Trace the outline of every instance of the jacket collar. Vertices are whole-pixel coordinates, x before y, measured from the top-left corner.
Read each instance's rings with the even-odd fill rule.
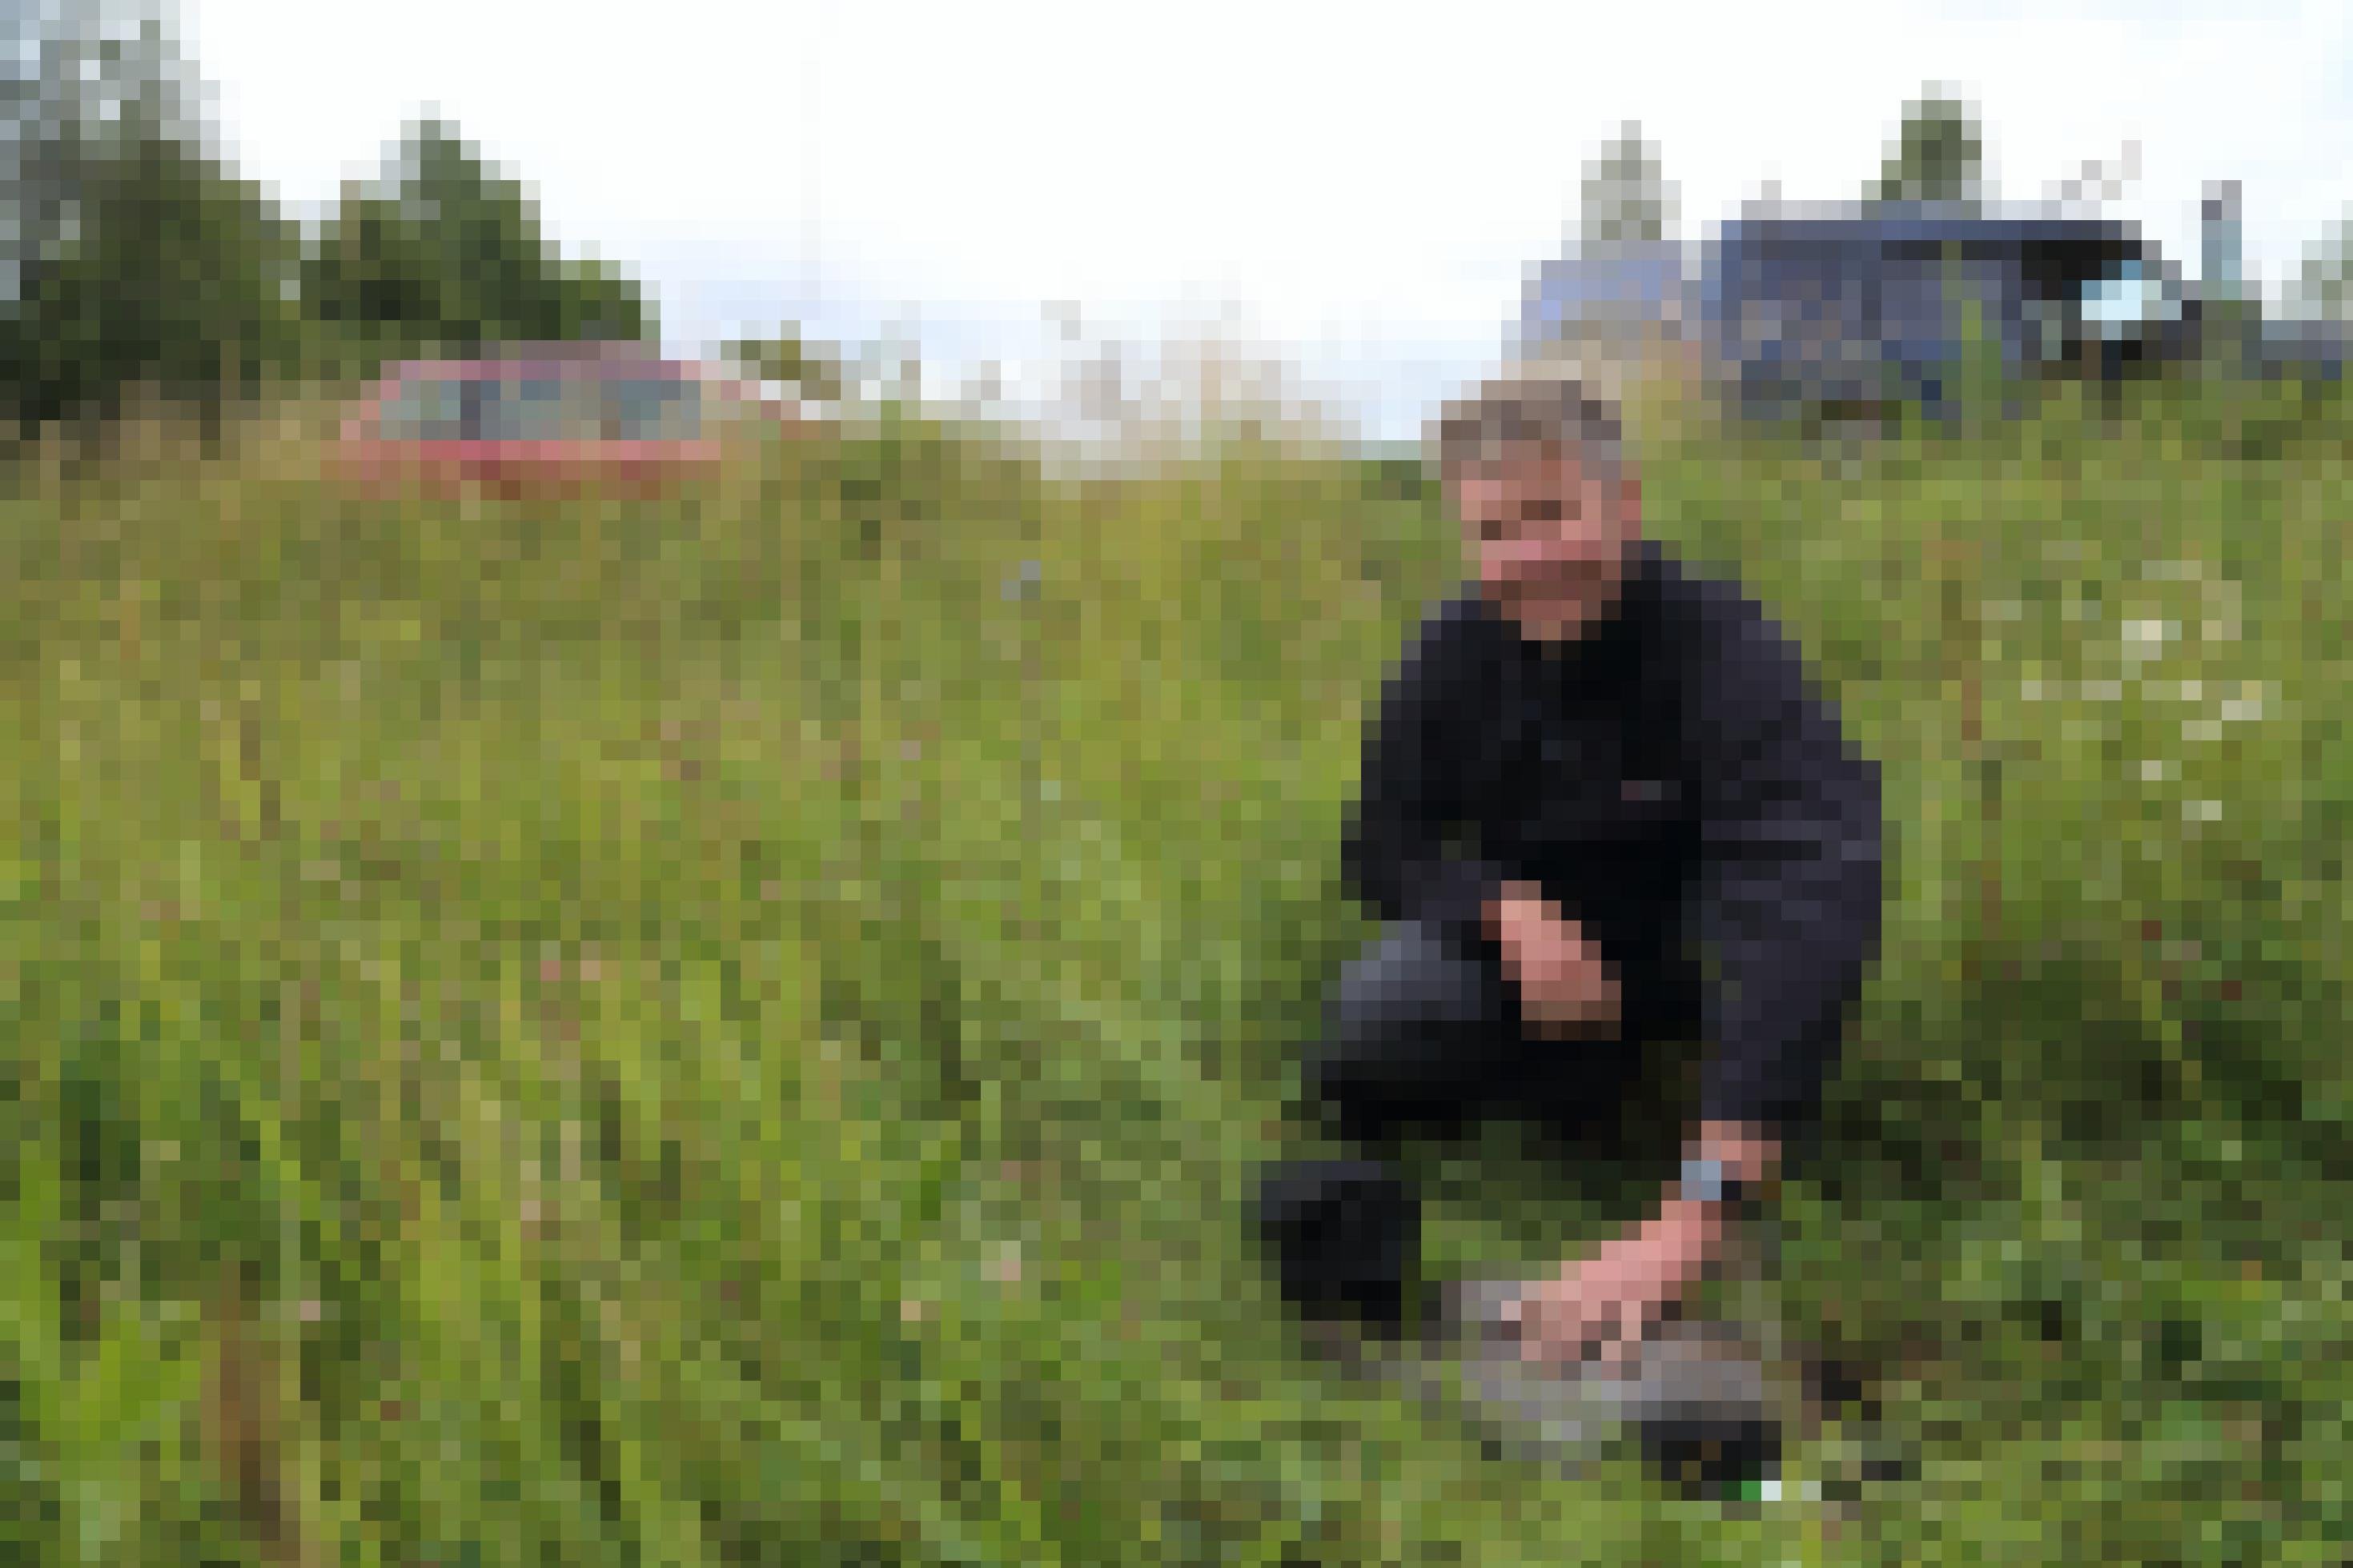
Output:
[[[1644,535],[1632,542],[1626,575],[1613,603],[1582,636],[1562,644],[1542,644],[1523,637],[1516,626],[1490,603],[1475,583],[1470,588],[1480,611],[1515,652],[1540,668],[1557,671],[1578,684],[1605,680],[1630,671],[1641,640],[1641,632],[1665,568],[1663,552],[1655,541]]]

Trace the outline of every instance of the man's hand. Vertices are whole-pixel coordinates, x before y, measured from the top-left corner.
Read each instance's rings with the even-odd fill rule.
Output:
[[[1609,965],[1575,921],[1569,920],[1531,883],[1508,882],[1486,909],[1488,930],[1501,952],[1505,973],[1517,990],[1523,1019],[1537,1031],[1557,1037],[1616,1025],[1620,1017],[1620,985]]]
[[[1609,1366],[1630,1365],[1641,1342],[1697,1279],[1714,1255],[1717,1223],[1693,1205],[1671,1205],[1654,1221],[1610,1240],[1590,1255],[1567,1264],[1557,1276],[1535,1282],[1517,1305],[1521,1348],[1531,1360],[1557,1363],[1598,1362]]]
[[[1719,1260],[1726,1226],[1722,1211],[1675,1191],[1649,1220],[1531,1288],[1519,1305],[1522,1351],[1534,1360],[1559,1362],[1599,1360],[1606,1364],[1630,1364],[1641,1342],[1688,1289]],[[1735,1122],[1701,1122],[1685,1146],[1689,1154],[1721,1162],[1737,1179],[1754,1184],[1768,1179],[1779,1163],[1779,1142],[1768,1128]]]

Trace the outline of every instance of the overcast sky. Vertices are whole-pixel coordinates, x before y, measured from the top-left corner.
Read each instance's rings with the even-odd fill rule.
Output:
[[[1270,0],[1152,5],[556,0],[419,0],[361,8],[301,0],[184,0],[180,23],[237,167],[303,211],[331,201],[344,178],[372,176],[407,121],[436,109],[533,188],[557,243],[630,265],[652,286],[674,345],[793,315],[834,336],[864,334],[910,306],[929,355],[1019,358],[1041,342],[1040,303],[1074,299],[1108,324],[1231,300],[1317,376],[1378,381],[1381,427],[1409,430],[1426,403],[1493,364],[1528,267],[1562,248],[1583,163],[1624,119],[1640,119],[1680,191],[1683,236],[1697,239],[1774,180],[1789,201],[1847,200],[1874,172],[1908,99],[1929,81],[1952,82],[1982,113],[1989,173],[2001,198],[2031,201],[2083,163],[2140,142],[2139,177],[2116,205],[2193,276],[2200,183],[2229,176],[2243,183],[2249,273],[2274,288],[2353,190],[2353,5],[2250,0],[2231,4],[1579,4],[1287,5]]]

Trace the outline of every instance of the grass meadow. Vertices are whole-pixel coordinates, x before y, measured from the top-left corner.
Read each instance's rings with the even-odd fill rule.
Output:
[[[1725,431],[1673,398],[1642,405],[1651,531],[1742,579],[1801,636],[1888,784],[1893,872],[1886,942],[1832,1091],[1823,1154],[1780,1204],[1780,1312],[1854,1364],[1916,1462],[1911,1478],[1858,1489],[1843,1427],[1796,1443],[1778,1502],[1736,1508],[1679,1500],[1630,1459],[1567,1481],[1300,1363],[1240,1221],[1254,1164],[1294,1146],[1283,1102],[1332,970],[1368,932],[1335,884],[1362,721],[1418,609],[1460,570],[1441,499],[1414,468],[1248,444],[1150,474],[1069,484],[979,436],[912,420],[747,447],[722,474],[664,503],[364,500],[323,485],[303,439],[253,438],[222,455],[11,470],[0,514],[0,1563],[297,1565],[719,1564],[2331,1563],[2353,1543],[2346,832],[2353,795],[2344,551],[2353,419],[2333,397],[2190,381],[2102,399],[2065,386],[1995,426],[1829,448]],[[1428,1245],[1442,1265],[1550,1260],[1643,1197],[1569,1184],[1500,1141],[1476,1178],[1439,1184]]]

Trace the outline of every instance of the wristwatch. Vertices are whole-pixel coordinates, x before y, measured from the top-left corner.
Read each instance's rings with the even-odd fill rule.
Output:
[[[1732,1177],[1725,1163],[1715,1159],[1694,1157],[1683,1160],[1679,1175],[1679,1195],[1710,1205],[1724,1205],[1745,1209],[1757,1194],[1757,1184]]]

